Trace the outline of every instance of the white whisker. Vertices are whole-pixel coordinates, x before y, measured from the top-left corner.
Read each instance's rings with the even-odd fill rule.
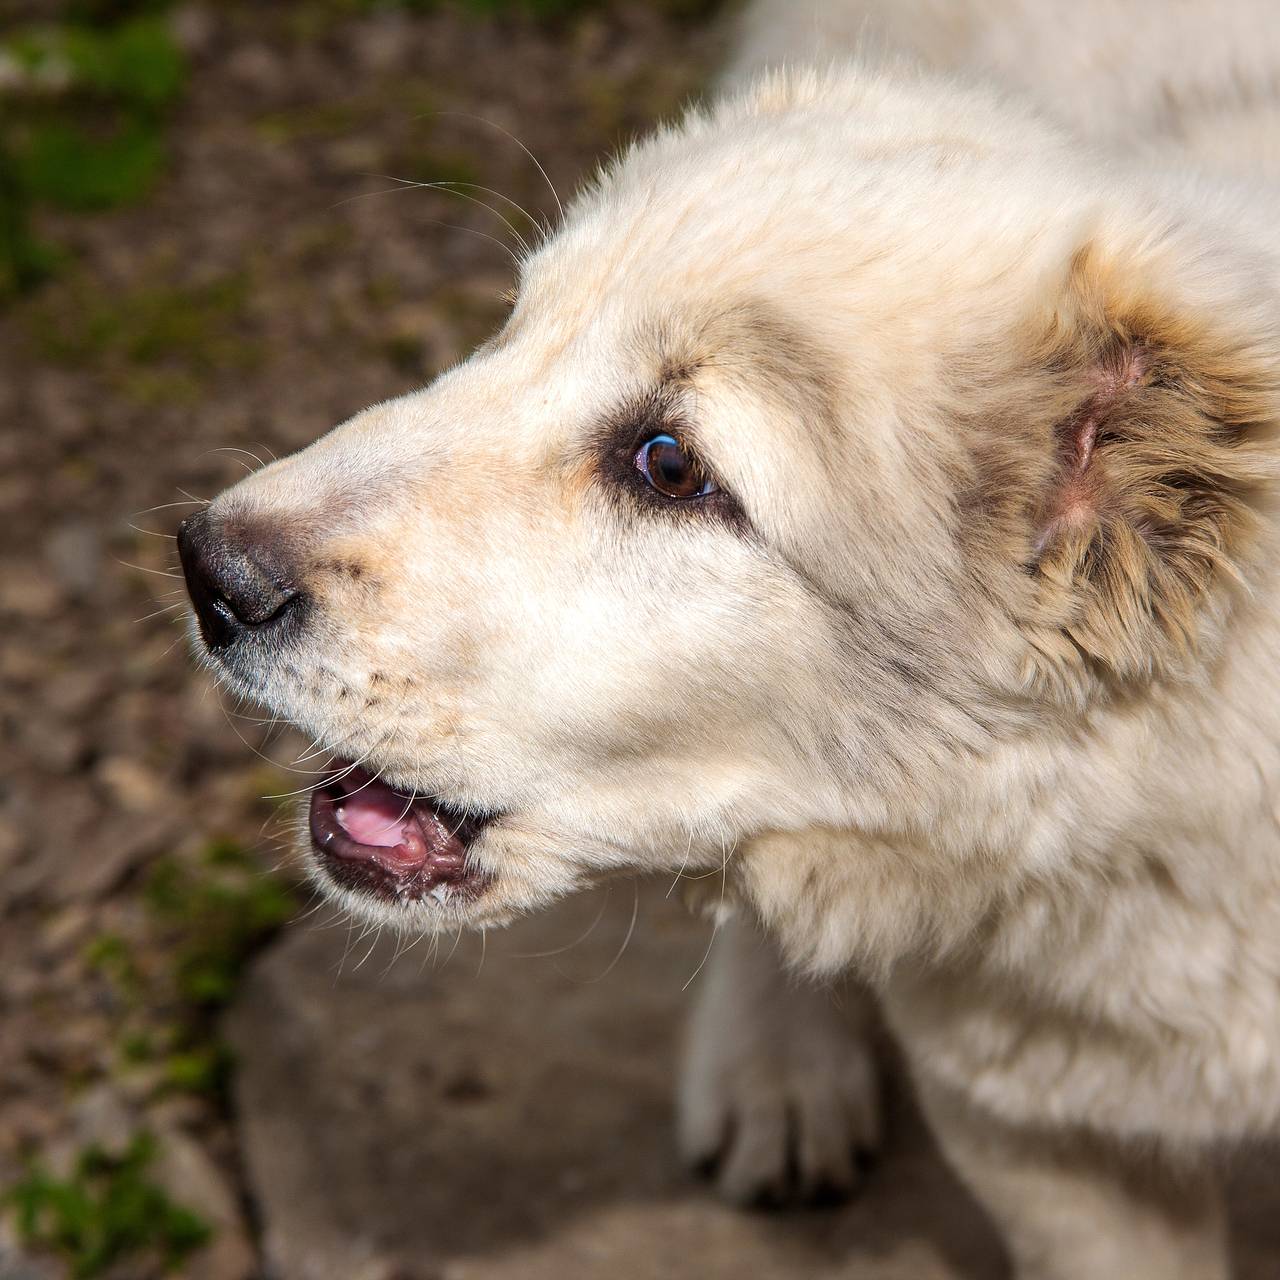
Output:
[[[518,137],[502,126],[486,118],[468,113],[453,111],[444,111],[424,114],[469,119],[498,131],[515,143],[533,163],[549,189],[555,202],[560,219],[564,220],[564,208],[558,193],[545,168],[530,149]]]
[[[638,881],[633,879],[633,888],[634,892],[633,909],[630,922],[622,943],[614,957],[602,972],[589,981],[593,983],[603,980],[614,969],[621,959],[631,940],[637,923],[639,899]]]
[[[726,852],[722,841],[722,886],[719,907],[717,911],[710,938],[703,956],[697,967],[681,987],[682,991],[686,990],[699,974],[709,959],[710,954],[723,922],[724,914],[724,907],[727,884],[727,870],[731,852]],[[732,852],[736,852],[736,847]]]
[[[608,884],[602,903],[590,925],[580,936],[564,946],[542,951],[529,953],[512,953],[514,957],[523,959],[544,958],[560,955],[575,948],[589,937],[603,917],[609,903],[613,886]]]

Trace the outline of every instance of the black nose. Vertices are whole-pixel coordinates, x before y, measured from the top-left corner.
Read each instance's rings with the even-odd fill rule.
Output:
[[[302,596],[295,585],[283,539],[260,526],[218,522],[203,512],[184,521],[178,530],[177,541],[187,586],[205,642],[211,650],[226,648],[251,632],[273,631],[296,612]]]

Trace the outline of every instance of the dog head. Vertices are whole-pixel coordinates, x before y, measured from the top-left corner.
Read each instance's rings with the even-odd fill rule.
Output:
[[[768,833],[824,828],[943,842],[976,838],[960,796],[998,751],[1098,706],[1186,676],[1210,660],[1259,554],[1276,398],[1273,270],[1237,249],[1236,211],[1151,188],[1086,156],[1043,124],[975,92],[850,72],[772,79],[631,149],[578,198],[557,234],[524,262],[515,306],[502,332],[426,389],[365,411],[301,452],[249,476],[185,526],[180,539],[205,655],[230,687],[296,723],[345,762],[311,800],[311,856],[318,880],[361,914],[419,929],[496,924],[619,869],[717,874],[734,849]]]

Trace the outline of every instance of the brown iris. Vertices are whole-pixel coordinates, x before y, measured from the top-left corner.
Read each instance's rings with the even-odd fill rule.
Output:
[[[706,496],[716,491],[716,486],[699,462],[689,454],[675,437],[662,433],[646,441],[635,454],[635,466],[654,490],[671,499],[688,499]]]

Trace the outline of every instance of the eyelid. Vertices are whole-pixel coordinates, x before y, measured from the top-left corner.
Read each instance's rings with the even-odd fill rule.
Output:
[[[709,464],[698,444],[696,427],[686,422],[674,397],[664,395],[658,390],[616,412],[583,446],[591,451],[593,472],[606,483],[607,493],[628,493],[655,509],[705,513],[705,518],[715,518],[744,535],[752,535],[751,524],[735,496],[721,481],[716,468]],[[638,466],[638,453],[651,441],[664,435],[692,454],[713,489],[693,502],[672,501],[652,488]]]
[[[745,527],[745,521],[734,498],[722,484],[714,466],[708,462],[699,442],[697,427],[687,416],[694,405],[682,389],[663,383],[619,404],[594,433],[583,440],[575,453],[613,488],[618,487],[668,507],[672,501],[652,488],[640,468],[638,455],[647,444],[660,437],[666,437],[690,455],[713,487],[710,493],[699,496],[698,506],[715,502],[717,511]]]

